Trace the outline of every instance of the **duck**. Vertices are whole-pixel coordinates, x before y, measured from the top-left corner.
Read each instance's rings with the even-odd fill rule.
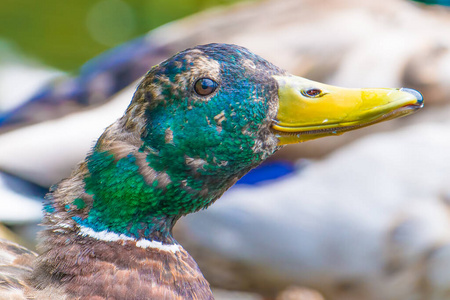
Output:
[[[70,176],[52,187],[45,200],[43,224],[45,228],[40,234],[39,255],[7,240],[0,241],[0,299],[214,299],[209,284],[191,256],[173,237],[172,228],[182,216],[207,208],[240,178],[284,146],[324,137],[337,135],[384,121],[408,115],[423,107],[423,98],[418,91],[406,88],[396,89],[351,89],[335,87],[292,75],[241,46],[214,43],[194,47],[180,52],[150,69],[139,84],[124,115],[105,130],[82,162],[78,164]]]

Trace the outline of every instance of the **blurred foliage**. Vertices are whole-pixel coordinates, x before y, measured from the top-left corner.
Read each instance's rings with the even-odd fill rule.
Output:
[[[27,54],[37,57],[46,63],[60,69],[72,71],[78,69],[80,65],[92,57],[108,49],[133,38],[139,36],[156,27],[213,6],[229,4],[243,0],[67,0],[63,1],[55,0],[36,1],[32,0],[1,0],[0,5],[0,37],[13,41]]]

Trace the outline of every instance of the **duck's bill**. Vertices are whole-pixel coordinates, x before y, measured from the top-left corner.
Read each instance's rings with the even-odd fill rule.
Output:
[[[279,106],[277,115],[272,127],[279,139],[279,145],[297,143],[326,136],[339,135],[348,131],[353,130],[410,114],[423,107],[423,97],[418,91],[406,88],[398,89],[350,89],[331,86],[294,76],[274,76],[278,83]]]

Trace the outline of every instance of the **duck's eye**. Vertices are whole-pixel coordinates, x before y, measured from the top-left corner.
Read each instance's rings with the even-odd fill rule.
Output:
[[[303,95],[310,98],[314,98],[318,97],[322,95],[322,90],[314,88],[312,88],[310,89],[303,90],[301,91],[302,95]]]
[[[202,78],[198,80],[197,80],[194,86],[194,89],[197,94],[201,96],[206,96],[212,94],[216,89],[218,85],[216,82],[211,79],[207,78]]]

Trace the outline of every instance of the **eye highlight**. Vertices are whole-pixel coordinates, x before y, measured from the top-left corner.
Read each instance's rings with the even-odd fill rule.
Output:
[[[302,90],[301,93],[304,96],[311,98],[315,98],[319,97],[323,95],[322,90],[316,88],[312,88],[310,89]]]
[[[218,85],[214,80],[207,78],[201,78],[196,81],[194,85],[194,90],[198,95],[202,96],[206,96],[211,94],[217,89]]]

